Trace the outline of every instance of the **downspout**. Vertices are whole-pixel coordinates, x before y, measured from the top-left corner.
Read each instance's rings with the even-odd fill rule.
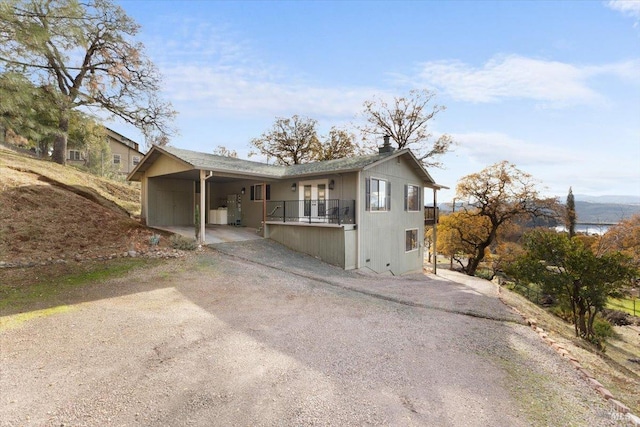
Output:
[[[433,191],[433,196],[434,214],[433,237],[433,271],[434,275],[437,275],[437,227],[438,219],[437,196],[437,190],[434,186]]]
[[[356,269],[361,269],[361,236],[360,232],[361,226],[360,227],[361,217],[361,205],[360,207],[361,199],[361,173],[360,169],[357,173],[357,179],[356,196],[355,209],[356,219],[355,217],[356,245]]]

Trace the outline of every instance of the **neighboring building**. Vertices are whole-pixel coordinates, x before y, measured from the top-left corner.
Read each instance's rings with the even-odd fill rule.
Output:
[[[204,223],[222,223],[256,228],[262,231],[263,236],[346,269],[367,268],[379,273],[388,272],[399,274],[423,270],[425,211],[423,197],[425,188],[432,189],[435,203],[436,190],[440,188],[409,149],[394,151],[386,141],[379,154],[289,166],[278,166],[174,148],[154,146],[127,178],[132,181],[141,181],[142,217],[149,226],[193,225],[195,206],[204,206],[201,228],[204,232]]]
[[[123,175],[129,174],[140,162],[145,155],[139,151],[139,144],[128,138],[106,127],[106,136],[111,153],[111,157],[110,161],[119,171]],[[85,165],[86,153],[80,149],[74,148],[68,148],[67,153],[67,160],[68,164]]]

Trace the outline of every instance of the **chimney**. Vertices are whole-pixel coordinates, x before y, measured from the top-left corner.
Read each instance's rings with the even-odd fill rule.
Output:
[[[383,138],[384,142],[382,147],[379,147],[379,154],[388,153],[392,153],[394,150],[390,143],[390,136],[386,134]]]

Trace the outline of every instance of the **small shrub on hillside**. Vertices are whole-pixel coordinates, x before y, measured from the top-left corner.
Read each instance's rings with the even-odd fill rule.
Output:
[[[195,239],[189,238],[179,235],[172,235],[170,238],[170,246],[175,249],[192,251],[197,249],[197,243]]]
[[[601,351],[606,352],[606,338],[612,337],[616,335],[612,325],[606,320],[598,316],[594,321],[593,326],[593,336],[587,339],[591,342],[598,347]]]
[[[149,237],[149,245],[152,246],[158,246],[159,242],[160,244],[161,236],[157,234],[154,234]]]
[[[593,328],[595,336],[599,338],[608,338],[614,336],[615,333],[611,324],[605,319],[599,317],[594,320]]]
[[[494,278],[495,274],[493,270],[487,269],[479,269],[475,271],[475,276],[480,278],[483,279],[491,281]]]

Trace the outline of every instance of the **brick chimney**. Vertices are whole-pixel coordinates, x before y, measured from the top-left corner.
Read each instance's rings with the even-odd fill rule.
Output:
[[[384,141],[383,146],[379,147],[379,154],[388,153],[392,153],[394,150],[393,146],[391,146],[390,141],[390,136],[386,134],[383,138]]]

